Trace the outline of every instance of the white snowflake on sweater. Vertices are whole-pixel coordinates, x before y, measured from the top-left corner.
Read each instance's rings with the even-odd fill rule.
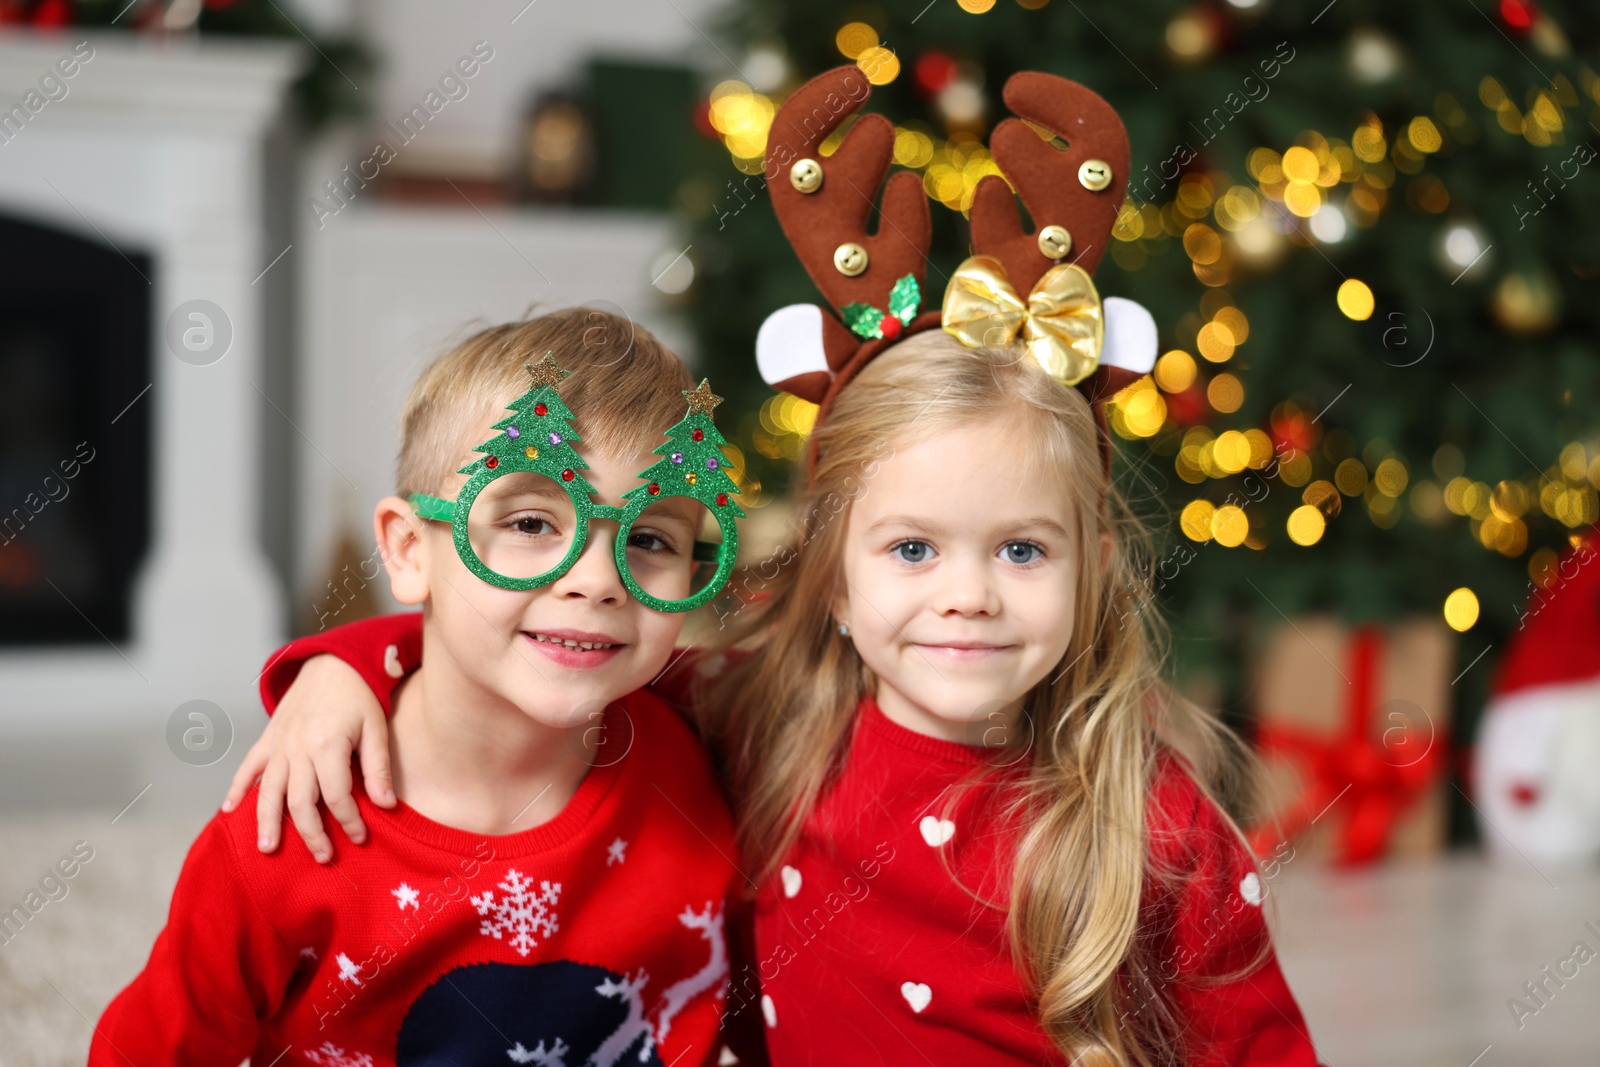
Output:
[[[533,1064],[537,1067],[566,1067],[565,1055],[570,1049],[558,1036],[548,1050],[542,1040],[531,1050],[525,1048],[519,1040],[513,1048],[507,1050],[507,1056],[514,1062],[520,1064]]]
[[[412,887],[403,881],[398,888],[389,891],[397,900],[397,907],[402,911],[409,907],[415,910],[419,910],[419,891]]]
[[[369,1054],[343,1050],[326,1040],[318,1050],[306,1050],[303,1054],[307,1061],[320,1067],[374,1067],[374,1061]]]
[[[468,899],[480,916],[492,916],[480,924],[480,934],[499,940],[506,934],[510,934],[509,944],[522,956],[527,956],[539,943],[534,934],[547,938],[559,929],[558,917],[554,909],[561,891],[561,884],[542,880],[536,893],[533,882],[515,868],[508,868],[505,879],[498,884],[506,895],[497,900],[493,889]]]
[[[365,985],[359,976],[360,966],[353,961],[347,954],[341,952],[336,956],[335,960],[339,968],[339,978],[349,984],[359,987]]]

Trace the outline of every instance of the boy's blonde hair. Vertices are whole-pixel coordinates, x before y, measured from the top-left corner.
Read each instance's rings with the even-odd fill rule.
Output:
[[[695,385],[681,359],[630,319],[599,309],[576,307],[487,328],[464,340],[426,369],[411,388],[401,414],[401,446],[397,464],[397,494],[404,497],[413,493],[436,494],[463,462],[463,433],[477,434],[466,449],[493,435],[492,425],[505,416],[505,407],[529,388],[525,364],[537,363],[548,351],[570,375],[556,387],[572,412],[582,448],[625,457],[649,451],[664,440],[664,432],[682,417],[686,406],[681,391]]]
[[[1031,766],[1003,821],[1021,827],[1011,871],[1009,922],[1012,953],[1036,1003],[1041,1026],[1068,1059],[1084,1065],[1168,1063],[1180,1025],[1160,995],[1133,1008],[1131,997],[1160,983],[1138,928],[1145,881],[1177,875],[1152,868],[1146,849],[1146,811],[1155,760],[1164,743],[1181,739],[1202,787],[1237,784],[1229,773],[1249,766],[1241,743],[1214,715],[1175,694],[1162,676],[1165,636],[1142,575],[1147,535],[1104,473],[1095,418],[1081,393],[1051,380],[1021,348],[971,350],[937,329],[905,339],[864,367],[816,429],[817,465],[797,497],[804,545],[772,584],[772,595],[727,638],[732,643],[759,637],[760,648],[715,684],[703,713],[725,753],[742,854],[758,883],[776,870],[843,763],[858,703],[875,683],[851,644],[835,635],[832,611],[841,593],[848,510],[829,503],[871,489],[869,468],[886,448],[901,448],[970,424],[1025,430],[1031,449],[995,457],[996,476],[1059,482],[1072,502],[1079,558],[1073,634],[1061,662],[1023,699]],[[1100,561],[1102,534],[1111,539],[1108,559]]]

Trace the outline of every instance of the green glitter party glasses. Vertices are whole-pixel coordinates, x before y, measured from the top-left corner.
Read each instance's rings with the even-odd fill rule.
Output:
[[[690,409],[665,435],[668,441],[654,451],[662,459],[637,475],[644,484],[626,493],[621,508],[593,502],[594,489],[580,473],[588,468],[573,446],[581,440],[571,427],[572,414],[554,388],[567,375],[548,352],[539,364],[528,365],[531,388],[510,406],[511,415],[493,426],[502,432],[474,448],[486,455],[458,471],[470,477],[454,501],[416,493],[409,498],[419,517],[451,523],[457,553],[469,570],[487,583],[509,590],[533,589],[554,582],[569,570],[584,551],[593,518],[618,522],[614,561],[626,588],[642,604],[661,612],[684,612],[705,604],[725,588],[737,554],[737,519],[745,515],[732,498],[739,492],[719,447],[725,444],[710,415],[720,401],[703,381],[694,391],[684,390]],[[701,540],[715,530],[721,541]]]

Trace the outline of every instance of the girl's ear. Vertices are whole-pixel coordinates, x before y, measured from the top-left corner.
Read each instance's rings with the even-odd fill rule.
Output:
[[[408,502],[396,496],[389,496],[378,502],[374,514],[374,528],[378,549],[390,578],[392,595],[401,603],[411,605],[423,603],[429,595],[428,570],[428,547],[422,536],[427,521],[418,517]]]

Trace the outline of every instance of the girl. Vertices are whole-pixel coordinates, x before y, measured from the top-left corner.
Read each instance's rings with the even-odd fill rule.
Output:
[[[736,635],[764,638],[695,702],[726,764],[747,875],[755,884],[755,963],[733,977],[728,1013],[761,1012],[774,1063],[855,1063],[870,1045],[889,1062],[1141,1064],[1315,1064],[1305,1025],[1273,955],[1261,905],[1268,888],[1234,825],[1210,797],[1241,765],[1238,742],[1212,715],[1177,696],[1161,678],[1158,617],[1139,599],[1133,545],[1142,535],[1103,473],[1090,406],[1011,349],[968,349],[940,331],[915,335],[876,358],[854,380],[816,430],[816,472],[799,500],[807,540]],[[298,732],[279,761],[304,767],[307,727],[371,744],[383,716],[297,689],[270,729]],[[341,639],[356,662],[381,663],[384,648]],[[402,632],[391,619],[361,625],[379,640]],[[247,782],[263,765],[256,749],[239,774]],[[836,515],[826,501],[850,500]]]

